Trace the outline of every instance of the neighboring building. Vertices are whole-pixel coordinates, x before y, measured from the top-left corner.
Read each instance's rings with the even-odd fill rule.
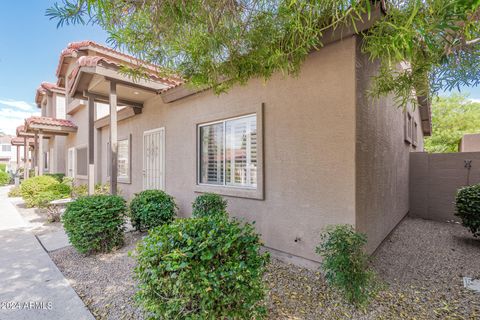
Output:
[[[210,90],[192,91],[178,79],[158,78],[155,65],[142,64],[149,77],[135,82],[119,70],[123,66],[134,66],[139,63],[136,59],[90,41],[72,43],[62,52],[57,70],[57,86],[66,88],[66,119],[79,130],[68,132],[65,141],[66,172],[80,183],[88,183],[91,192],[95,183],[113,182],[112,192],[118,187],[127,199],[144,189],[162,189],[175,197],[181,216],[190,216],[193,199],[202,192],[217,192],[227,198],[229,214],[255,222],[266,246],[277,256],[302,264],[317,264],[320,258],[315,252],[321,230],[332,224],[350,224],[368,235],[368,251],[372,252],[409,211],[409,152],[423,151],[423,137],[430,134],[430,109],[425,99],[419,98],[420,108],[398,109],[390,97],[370,103],[366,94],[371,77],[378,72],[379,65],[361,52],[363,38],[351,31],[341,32],[343,39],[331,38],[322,49],[309,55],[297,77],[285,77],[277,73],[267,82],[254,78],[243,86],[235,86],[226,94],[216,95]]]
[[[15,148],[13,148],[10,142],[13,137],[14,136],[6,135],[0,135],[0,163],[5,164],[6,164],[10,167],[13,163],[17,163],[16,162],[17,157]]]
[[[64,88],[57,86],[56,84],[44,82],[39,87],[36,92],[35,101],[37,105],[41,110],[41,117],[33,117],[30,119],[44,119],[43,124],[48,126],[48,128],[55,126],[61,126],[66,118],[66,106]],[[35,155],[39,157],[38,166],[39,166],[41,162],[43,172],[58,173],[66,173],[65,162],[65,134],[58,132],[55,134],[51,134],[49,139],[43,139],[38,143],[42,143],[42,151]]]
[[[476,152],[480,151],[480,133],[475,133],[477,134],[465,134],[462,138],[459,143],[458,151],[461,152]]]

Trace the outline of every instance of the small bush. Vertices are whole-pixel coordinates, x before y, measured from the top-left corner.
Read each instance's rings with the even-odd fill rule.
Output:
[[[177,207],[173,197],[160,190],[145,190],[135,195],[130,204],[130,218],[133,226],[138,230],[147,230],[173,221],[175,216]]]
[[[48,176],[55,178],[59,183],[62,183],[65,176],[65,174],[61,173],[47,173],[43,175]]]
[[[6,170],[7,165],[3,163],[0,163],[0,171],[1,171],[5,172]]]
[[[8,193],[8,197],[20,197],[22,196],[20,186],[13,186],[9,191]]]
[[[220,215],[226,215],[227,201],[223,199],[220,195],[212,193],[206,193],[198,196],[195,200],[192,205],[193,210],[191,215],[194,217],[200,217]]]
[[[139,282],[139,289],[136,295],[137,301],[151,319],[263,319],[267,312],[262,301],[265,297],[266,291],[262,278],[269,259],[268,254],[260,254],[260,240],[252,225],[220,218],[199,218],[195,219],[179,219],[151,230],[137,248],[137,264],[135,275]]]
[[[47,176],[40,176],[36,177],[32,177],[22,182],[21,187],[21,191],[22,197],[25,201],[27,206],[28,207],[38,206],[38,196],[39,194],[48,190],[48,188],[59,183],[55,178]]]
[[[77,185],[73,185],[73,182],[70,183],[74,186],[72,186],[72,195],[71,193],[72,198],[77,198],[88,195],[88,185],[86,184]],[[108,183],[104,184],[95,184],[94,190],[94,194],[97,195],[106,195],[110,194],[110,185],[111,184]],[[121,194],[121,190],[117,190],[117,194]]]
[[[49,207],[50,202],[55,200],[69,198],[71,193],[71,187],[67,185],[62,183],[58,183],[47,187],[45,191],[40,192],[37,196],[35,200],[35,205],[41,208],[45,208]]]
[[[72,245],[81,253],[109,252],[113,249],[122,245],[124,240],[125,220],[126,204],[124,199],[119,196],[107,195],[94,195],[79,198],[75,201],[67,205],[66,210],[62,217],[62,221],[66,232]]]
[[[10,174],[4,171],[0,170],[0,186],[8,185],[10,183],[11,179],[11,178]]]
[[[461,218],[462,222],[462,225],[469,229],[472,233],[474,237],[480,237],[480,184],[477,184],[459,189],[457,193],[455,203],[456,211],[455,215]]]
[[[368,265],[368,257],[364,251],[364,247],[367,241],[366,236],[355,231],[353,227],[349,225],[338,225],[327,228],[325,232],[321,234],[321,243],[317,248],[317,253],[323,257],[322,266],[327,282],[334,287],[340,290],[347,301],[355,305],[363,305],[367,303],[375,291],[374,273],[370,269]]]

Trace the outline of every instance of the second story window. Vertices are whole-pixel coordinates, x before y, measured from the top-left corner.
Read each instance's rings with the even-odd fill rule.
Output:
[[[65,97],[61,96],[56,96],[56,103],[55,118],[60,119],[66,119],[66,108]]]

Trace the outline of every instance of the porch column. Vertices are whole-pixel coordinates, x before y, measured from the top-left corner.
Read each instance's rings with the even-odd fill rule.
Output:
[[[20,147],[18,144],[16,147],[16,161],[17,171],[20,166],[20,156],[21,158],[20,151]]]
[[[110,80],[110,92],[109,96],[110,108],[110,154],[111,163],[107,165],[111,165],[110,176],[110,190],[112,195],[117,195],[117,180],[118,160],[118,156],[117,152],[118,148],[117,129],[117,101],[116,82]]]
[[[44,136],[42,132],[41,131],[38,135],[38,139],[39,139],[37,156],[38,162],[36,162],[37,166],[38,175],[41,176],[43,175],[43,170],[45,166],[44,162],[43,147],[43,136]]]
[[[32,165],[34,169],[35,176],[39,175],[38,174],[38,136],[37,132],[35,132],[34,137],[34,155],[32,159]]]
[[[94,138],[94,109],[95,111],[94,97],[88,94],[88,194],[93,196],[95,187],[95,170],[94,151],[95,147]]]
[[[27,141],[27,137],[24,137],[24,180],[28,179],[29,175],[29,167],[28,162],[29,162],[28,158],[29,146]]]

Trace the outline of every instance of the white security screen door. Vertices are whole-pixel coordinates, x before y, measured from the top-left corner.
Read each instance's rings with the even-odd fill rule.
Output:
[[[154,189],[164,190],[165,184],[165,165],[164,167],[165,159],[165,132],[164,128],[160,128],[144,132],[143,139],[143,190]]]

